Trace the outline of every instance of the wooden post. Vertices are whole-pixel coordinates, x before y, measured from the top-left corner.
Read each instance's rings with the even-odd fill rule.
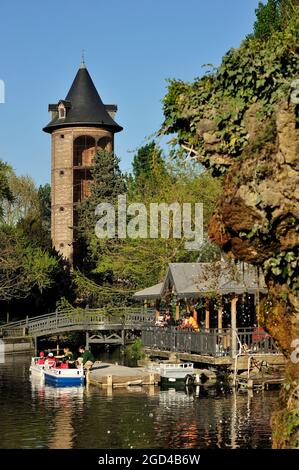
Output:
[[[237,296],[233,296],[231,300],[231,327],[232,347],[232,357],[235,357],[237,353],[237,304],[238,298]]]
[[[222,331],[222,319],[223,313],[222,306],[218,308],[218,331],[221,335]]]
[[[6,323],[9,323],[9,312],[7,312],[7,319]]]
[[[144,314],[147,315],[148,306],[147,301],[148,300],[144,300]]]
[[[176,302],[176,309],[175,316],[175,320],[178,321],[180,316],[180,302],[178,299]]]
[[[206,308],[205,311],[205,329],[208,330],[210,329],[210,312],[208,308]]]
[[[37,337],[35,337],[37,336],[33,337],[34,345],[34,352],[36,358],[37,356]]]
[[[125,331],[124,328],[121,332],[121,337],[122,339],[121,338],[122,344],[122,346],[125,346]]]
[[[86,348],[89,349],[89,333],[90,332],[86,331]]]
[[[155,383],[155,375],[154,373],[150,373],[149,376],[149,385],[154,385]]]
[[[186,309],[187,313],[190,313],[190,304],[188,299],[186,302]]]
[[[156,313],[155,311],[156,320],[158,320],[158,318],[160,315],[160,299],[156,299]]]
[[[108,375],[107,378],[107,387],[112,389],[113,387],[113,377],[112,375]]]
[[[196,310],[193,306],[193,317],[197,322],[198,320],[198,315]]]
[[[57,337],[56,352],[58,356],[59,354],[59,336],[57,336]]]

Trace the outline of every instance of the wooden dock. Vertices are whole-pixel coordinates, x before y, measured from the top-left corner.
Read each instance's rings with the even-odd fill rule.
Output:
[[[260,389],[265,390],[272,386],[280,386],[286,379],[280,374],[270,374],[272,375],[258,376],[253,376],[247,377],[237,376],[235,384],[236,388],[256,389]]]
[[[156,385],[160,382],[160,374],[150,372],[143,368],[133,368],[115,364],[96,362],[91,371],[87,373],[86,379],[89,384],[101,387],[107,387],[112,388],[133,386]]]
[[[168,360],[175,355],[177,361],[187,361],[208,366],[226,366],[229,370],[234,370],[235,366],[235,359],[230,356],[208,356],[191,353],[167,351],[155,349],[145,348],[145,353],[151,358],[161,358],[165,360]],[[286,366],[286,358],[281,354],[258,354],[257,357],[272,366]],[[247,370],[248,364],[248,354],[243,356],[239,356],[238,361],[238,370]]]

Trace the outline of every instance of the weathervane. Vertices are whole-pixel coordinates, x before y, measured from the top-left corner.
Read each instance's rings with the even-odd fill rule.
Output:
[[[81,60],[80,68],[85,68],[85,49],[82,49]]]

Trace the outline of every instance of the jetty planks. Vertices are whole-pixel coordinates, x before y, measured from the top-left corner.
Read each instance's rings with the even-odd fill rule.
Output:
[[[136,367],[134,368],[124,366],[116,364],[104,363],[96,362],[91,370],[87,375],[87,380],[89,384],[104,387],[111,387],[111,388],[132,386],[155,385],[160,382],[160,375],[157,373],[150,372],[145,369]]]

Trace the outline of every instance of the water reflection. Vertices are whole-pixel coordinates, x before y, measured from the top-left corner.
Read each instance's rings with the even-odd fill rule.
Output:
[[[278,402],[278,392],[238,393],[221,388],[209,388],[199,387],[195,389],[179,390],[173,388],[162,390],[156,387],[133,387],[118,389],[111,391],[94,387],[66,387],[58,388],[45,384],[38,379],[29,380],[28,370],[30,359],[16,357],[0,367],[0,407],[1,411],[0,448],[97,448],[101,449],[126,448],[247,448],[256,447],[267,448],[271,447],[270,432],[270,416]]]

